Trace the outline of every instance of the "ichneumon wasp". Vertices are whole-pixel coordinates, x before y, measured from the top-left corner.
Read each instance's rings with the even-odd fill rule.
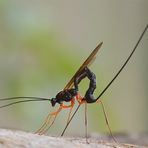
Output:
[[[68,108],[70,109],[67,121],[67,123],[61,135],[62,137],[73,118],[76,113],[82,104],[85,104],[85,125],[86,129],[85,131],[86,141],[87,139],[87,103],[96,103],[101,104],[101,105],[104,115],[110,134],[115,142],[116,142],[116,140],[113,135],[108,121],[107,114],[106,114],[104,105],[101,99],[100,98],[114,81],[118,76],[124,68],[130,59],[137,48],[143,36],[147,30],[148,26],[148,23],[145,28],[132,51],[124,63],[116,74],[113,78],[104,89],[96,99],[93,95],[93,94],[96,87],[96,77],[94,73],[88,68],[91,63],[95,60],[97,54],[103,43],[102,42],[96,47],[74,75],[62,91],[59,92],[55,97],[50,99],[46,98],[38,97],[16,97],[6,98],[0,99],[0,101],[13,100],[22,99],[11,103],[0,106],[0,108],[2,108],[16,104],[24,102],[37,101],[50,101],[53,108],[56,104],[59,104],[59,108],[55,112],[49,113],[40,129],[39,129],[35,132],[40,135],[45,134],[48,130],[54,123],[58,115],[62,109],[66,109]],[[79,92],[79,83],[86,77],[88,78],[90,82],[87,90],[84,97],[81,96]],[[74,115],[71,115],[74,104],[75,106],[75,101],[77,101],[79,105],[78,106],[73,114]],[[70,105],[64,105],[64,102],[70,102]]]

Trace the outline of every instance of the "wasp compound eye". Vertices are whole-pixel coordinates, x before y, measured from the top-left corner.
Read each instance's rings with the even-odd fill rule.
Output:
[[[52,98],[51,101],[52,106],[54,107],[57,101],[57,99],[56,98]]]

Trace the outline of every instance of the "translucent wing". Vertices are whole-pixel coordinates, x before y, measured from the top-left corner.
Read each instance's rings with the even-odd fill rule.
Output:
[[[103,43],[102,41],[92,52],[89,56],[80,67],[71,79],[65,87],[64,90],[72,88],[74,84],[74,78],[78,75],[80,74],[78,73],[82,73],[81,72],[86,66],[90,66],[90,64],[92,64],[96,57],[96,55],[98,51],[101,47]]]

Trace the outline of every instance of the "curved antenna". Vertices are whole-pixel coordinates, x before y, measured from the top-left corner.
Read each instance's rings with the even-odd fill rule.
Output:
[[[49,99],[37,99],[39,100],[29,99],[31,100],[27,99],[29,100],[23,100],[10,103],[0,106],[0,108],[8,107],[9,106],[20,103],[25,102],[39,101],[49,101]]]
[[[25,97],[21,96],[23,97],[13,97],[0,99],[0,101],[7,101],[19,99],[26,99],[28,100],[23,100],[17,101],[10,103],[0,106],[0,108],[2,108],[10,106],[16,104],[25,102],[38,101],[52,101],[50,99],[39,97]]]
[[[17,99],[26,99],[24,98],[28,99],[41,100],[47,100],[51,101],[51,99],[41,97],[37,97],[23,96],[19,96],[17,97],[12,97],[4,98],[0,99],[0,101],[12,100]]]
[[[148,28],[148,23],[145,28],[144,29],[144,30],[138,40],[136,44],[131,53],[125,62],[114,77],[113,78],[104,89],[96,99],[96,101],[102,96],[109,87],[114,81],[118,76],[127,64],[130,59],[137,48],[140,42]],[[77,112],[80,107],[80,103],[71,117],[69,121],[66,125],[61,135],[62,136],[63,136],[68,126]]]

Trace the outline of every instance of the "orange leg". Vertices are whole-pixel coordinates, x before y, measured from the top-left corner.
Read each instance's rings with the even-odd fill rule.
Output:
[[[62,110],[62,106],[60,105],[59,109],[56,111],[48,114],[48,115],[45,120],[45,121],[41,127],[42,128],[40,128],[34,133],[36,133],[40,135],[44,134],[47,130],[46,129],[49,124],[52,117],[54,116],[54,118],[50,126],[50,128],[53,124],[59,112]]]
[[[36,134],[40,134],[40,133],[45,126],[46,126],[48,122],[50,122],[52,116],[49,114],[48,115],[45,120],[41,127],[34,133]]]
[[[71,116],[72,111],[73,107],[71,107],[68,115],[67,122],[68,123]]]
[[[82,96],[78,93],[76,97],[76,101],[77,100],[79,104],[82,104],[86,102],[84,99],[83,101],[83,97],[80,97]]]
[[[68,123],[70,118],[73,107],[75,102],[73,98],[71,101],[71,105],[68,107],[70,107],[70,111],[68,115],[67,123]]]
[[[58,113],[55,115],[51,115],[54,116],[53,120],[49,126],[48,128],[47,126],[49,125],[47,124],[46,128],[47,127],[42,133],[41,134],[41,135],[46,133],[51,127],[54,123],[58,114]]]
[[[71,112],[74,105],[74,99],[72,99],[71,103],[72,104],[67,106],[62,104],[61,103],[62,110],[64,108],[65,109],[70,108],[70,112]],[[47,129],[43,132],[46,133],[54,123],[56,119],[57,115],[57,112],[50,113],[55,116],[54,117],[54,118],[52,122],[48,128],[45,128]],[[69,119],[68,118],[68,120],[69,120]]]
[[[88,134],[87,130],[88,132],[87,125],[87,102],[85,100],[84,104],[85,102],[85,133],[86,143],[88,143],[89,145],[88,138]]]
[[[77,100],[80,105],[81,105],[85,103],[85,133],[86,143],[90,143],[88,141],[87,126],[87,102],[83,99],[84,98],[80,96],[80,95],[79,93],[76,97]]]
[[[118,142],[113,135],[110,127],[107,114],[105,110],[105,108],[103,102],[99,99],[95,102],[101,104],[103,113],[105,118],[106,124],[109,130],[110,134],[113,139],[115,143],[119,143]]]
[[[58,110],[49,114],[48,115],[45,120],[45,121],[41,127],[41,128],[38,129],[35,133],[39,134],[40,135],[45,134],[54,123],[59,112],[64,108],[64,109],[69,108],[70,108],[70,111],[68,119],[69,121],[70,114],[74,105],[74,99],[72,99],[71,103],[72,104],[68,106],[61,104]],[[53,116],[53,119],[51,123],[50,126],[49,124],[52,118]],[[47,127],[48,125],[49,125],[49,127]]]

